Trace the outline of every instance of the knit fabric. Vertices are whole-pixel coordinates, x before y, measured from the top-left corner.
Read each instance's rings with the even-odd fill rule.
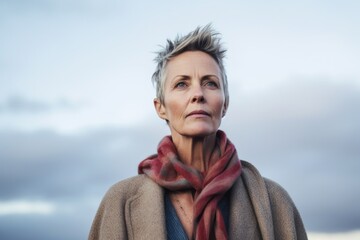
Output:
[[[184,229],[178,217],[175,209],[171,202],[170,198],[169,198],[168,194],[165,194],[165,216],[166,224],[167,236],[167,240],[188,240],[188,238]]]
[[[170,136],[165,137],[159,144],[157,154],[151,156],[140,163],[138,171],[140,174],[144,173],[155,182],[161,186],[171,191],[193,189],[195,190],[194,203],[194,207],[195,239],[199,240],[216,239],[228,239],[228,235],[223,216],[218,204],[224,195],[232,186],[241,173],[241,165],[234,146],[227,138],[224,132],[219,130],[217,133],[217,146],[220,153],[220,158],[214,150],[210,160],[207,172],[203,173],[181,162],[177,154],[176,148]]]

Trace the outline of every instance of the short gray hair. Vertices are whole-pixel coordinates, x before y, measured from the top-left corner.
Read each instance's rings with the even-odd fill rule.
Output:
[[[159,102],[164,103],[165,70],[168,63],[170,59],[187,51],[201,51],[206,53],[210,55],[217,63],[220,69],[221,73],[221,78],[223,85],[224,89],[225,101],[225,105],[228,105],[229,101],[228,85],[227,78],[223,62],[223,59],[225,56],[226,49],[224,49],[219,36],[220,34],[212,29],[211,23],[203,27],[197,27],[195,30],[184,36],[177,36],[174,41],[167,39],[167,45],[157,52],[157,56],[154,60],[157,64],[156,69],[152,77],[152,81],[156,88],[156,97],[161,101]]]

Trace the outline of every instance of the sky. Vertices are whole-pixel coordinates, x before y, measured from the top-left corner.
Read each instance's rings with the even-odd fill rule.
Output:
[[[360,174],[360,30],[359,1],[221,1],[183,1],[176,3],[169,1],[61,0],[0,0],[0,239],[86,239],[93,218],[103,195],[111,185],[125,178],[136,175],[139,162],[156,151],[156,147],[161,138],[169,133],[167,125],[157,117],[153,105],[155,90],[151,82],[151,76],[155,68],[154,55],[167,40],[209,23],[222,35],[224,46],[228,49],[225,65],[229,81],[230,105],[221,127],[236,146],[239,157],[253,163],[265,177],[275,180],[289,192],[301,214],[310,239],[360,239]]]

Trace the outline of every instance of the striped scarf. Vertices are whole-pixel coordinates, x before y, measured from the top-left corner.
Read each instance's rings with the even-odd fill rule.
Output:
[[[170,136],[164,137],[158,146],[157,153],[142,161],[139,165],[138,170],[139,174],[145,174],[155,182],[161,186],[171,191],[195,189],[194,202],[194,227],[196,240],[219,239],[228,239],[228,235],[222,214],[218,204],[221,199],[230,188],[241,173],[241,165],[234,146],[227,138],[224,132],[218,130],[217,135],[217,147],[221,154],[216,154],[214,150],[210,160],[207,172],[203,173],[190,166],[183,164],[178,157],[176,148]]]

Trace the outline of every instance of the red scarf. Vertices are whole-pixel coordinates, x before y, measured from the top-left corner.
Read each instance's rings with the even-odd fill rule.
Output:
[[[241,173],[241,165],[234,146],[227,138],[224,132],[218,130],[217,135],[217,146],[220,151],[220,157],[213,153],[208,168],[207,172],[203,173],[187,165],[183,164],[178,157],[176,148],[170,136],[164,137],[158,146],[158,154],[153,155],[142,161],[139,165],[138,170],[139,174],[145,174],[159,185],[171,191],[195,189],[194,204],[194,217],[196,240],[219,239],[228,239],[228,236],[222,213],[218,205],[219,202],[224,195],[232,186]]]

